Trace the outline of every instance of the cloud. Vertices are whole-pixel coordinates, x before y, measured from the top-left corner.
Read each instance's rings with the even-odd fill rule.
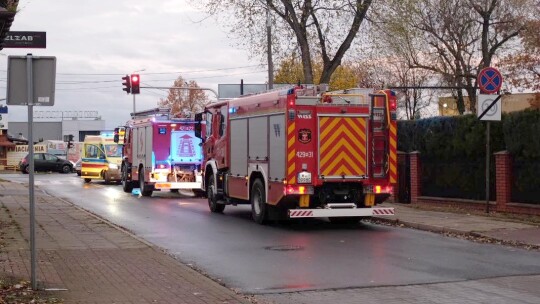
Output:
[[[196,80],[200,86],[217,90],[218,83],[239,83],[241,78],[247,83],[264,83],[266,79],[265,67],[256,66],[259,62],[249,60],[247,52],[234,46],[236,42],[230,40],[221,26],[211,19],[207,19],[203,22],[196,22],[205,18],[204,14],[194,9],[187,0],[152,1],[134,0],[96,0],[92,1],[76,0],[60,0],[50,1],[22,0],[18,4],[20,9],[11,28],[12,31],[42,31],[47,33],[47,49],[5,49],[0,52],[0,69],[0,90],[5,90],[7,70],[7,55],[24,55],[31,52],[34,56],[56,56],[57,64],[55,106],[36,109],[44,111],[74,111],[97,110],[106,122],[106,127],[111,129],[129,119],[129,114],[133,109],[133,97],[122,91],[121,76],[140,70],[142,86],[170,86],[180,74],[187,80]],[[167,90],[142,88],[140,95],[136,96],[136,109],[141,110],[156,107],[158,99],[166,97]],[[26,106],[9,106],[9,121],[26,121]],[[225,68],[246,67],[235,69]]]

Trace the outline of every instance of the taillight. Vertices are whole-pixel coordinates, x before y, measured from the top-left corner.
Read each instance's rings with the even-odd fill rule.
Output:
[[[391,185],[368,185],[364,187],[364,194],[392,194],[393,192],[393,186]]]
[[[290,195],[297,194],[301,195],[306,194],[312,194],[315,192],[314,191],[313,187],[309,186],[296,186],[290,185],[285,188],[286,193],[284,194]]]

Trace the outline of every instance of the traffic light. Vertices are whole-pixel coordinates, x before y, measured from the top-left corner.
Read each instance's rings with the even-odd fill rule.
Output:
[[[122,83],[124,87],[123,90],[124,92],[125,90],[127,94],[130,94],[131,92],[131,85],[130,78],[127,74],[124,78],[123,76],[122,79],[124,82]]]
[[[131,90],[132,94],[139,94],[140,92],[140,79],[139,74],[131,74]]]
[[[69,134],[71,135],[68,135],[67,149],[70,149],[75,145],[72,143],[73,139],[73,135]]]

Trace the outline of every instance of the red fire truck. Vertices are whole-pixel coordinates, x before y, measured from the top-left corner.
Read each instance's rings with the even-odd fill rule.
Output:
[[[327,217],[333,222],[356,222],[361,218],[376,215],[394,215],[394,209],[375,207],[390,195],[397,178],[396,99],[394,92],[386,90],[372,94],[373,90],[353,89],[337,92],[320,92],[317,86],[297,86],[233,99],[208,105],[204,112],[196,115],[196,136],[203,138],[204,172],[204,186],[211,212],[222,212],[227,204],[251,204],[253,219],[261,225],[271,219],[290,218],[316,218]],[[201,128],[203,121],[206,127],[204,135]]]
[[[124,192],[132,192],[133,188],[140,188],[141,196],[151,196],[153,191],[167,190],[176,191],[180,189],[191,189],[195,192],[201,192],[202,182],[201,167],[202,161],[201,140],[195,137],[194,130],[194,121],[190,119],[169,117],[169,109],[158,108],[135,113],[134,117],[122,128],[115,129],[115,142],[123,143],[123,157],[121,167],[121,178]],[[121,133],[125,134],[120,138]]]

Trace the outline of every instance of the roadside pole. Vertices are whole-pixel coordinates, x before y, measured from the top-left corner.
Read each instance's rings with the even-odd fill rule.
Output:
[[[30,227],[31,273],[31,285],[33,290],[37,290],[36,269],[36,255],[35,232],[35,209],[34,186],[34,156],[33,133],[33,65],[32,54],[27,54],[27,75],[28,119],[28,145],[29,153],[28,157],[29,163],[29,198],[30,220]]]
[[[500,91],[503,80],[501,73],[496,69],[492,67],[486,67],[479,71],[477,81],[481,93],[477,97],[477,113],[479,121],[486,120],[486,159],[485,178],[486,182],[485,186],[486,204],[486,213],[490,213],[490,141],[490,121],[501,121],[502,106]]]
[[[489,208],[489,204],[490,198],[489,200],[490,190],[490,121],[487,121],[486,124],[486,170],[485,174],[486,178],[486,213],[490,212]]]

